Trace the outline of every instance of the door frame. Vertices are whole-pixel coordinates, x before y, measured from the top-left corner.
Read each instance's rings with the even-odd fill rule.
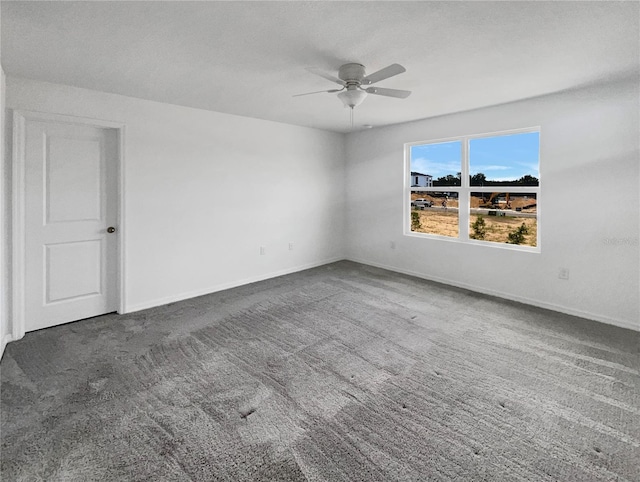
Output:
[[[117,313],[125,313],[125,262],[124,257],[125,249],[124,222],[125,218],[124,207],[124,151],[125,123],[90,118],[25,110],[13,110],[12,171],[12,219],[11,276],[12,324],[11,341],[17,340],[25,336],[25,296],[26,240],[25,236],[26,214],[25,210],[26,200],[26,186],[25,182],[26,160],[25,146],[27,121],[45,121],[101,128],[115,129],[117,138],[116,213],[117,225],[116,283]]]

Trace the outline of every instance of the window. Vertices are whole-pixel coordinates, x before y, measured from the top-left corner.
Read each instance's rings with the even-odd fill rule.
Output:
[[[405,234],[495,246],[514,247],[524,250],[539,252],[540,242],[539,217],[540,187],[539,152],[539,129],[536,128],[434,141],[406,144]]]

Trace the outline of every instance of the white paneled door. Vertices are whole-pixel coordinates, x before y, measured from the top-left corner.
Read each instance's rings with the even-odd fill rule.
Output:
[[[26,332],[115,311],[118,307],[117,288],[117,177],[118,159],[117,130],[70,123],[26,119],[24,149],[25,222],[24,227],[25,248],[24,311]]]

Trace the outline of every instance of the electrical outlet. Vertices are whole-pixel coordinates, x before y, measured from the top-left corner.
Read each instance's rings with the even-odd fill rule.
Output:
[[[569,278],[569,268],[559,268],[558,274],[558,278],[564,280],[568,280]]]
[[[395,249],[396,248],[396,244],[395,241],[390,241],[390,247],[391,249]]]
[[[294,246],[293,242],[290,242],[288,246],[289,251],[293,251],[294,247]]]
[[[265,255],[266,253],[266,247],[264,246],[260,246],[260,255]]]

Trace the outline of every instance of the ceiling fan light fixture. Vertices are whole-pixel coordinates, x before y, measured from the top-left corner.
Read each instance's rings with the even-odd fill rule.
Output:
[[[346,107],[350,107],[352,109],[357,106],[363,102],[367,95],[365,91],[357,89],[347,90],[341,92],[337,95]]]

